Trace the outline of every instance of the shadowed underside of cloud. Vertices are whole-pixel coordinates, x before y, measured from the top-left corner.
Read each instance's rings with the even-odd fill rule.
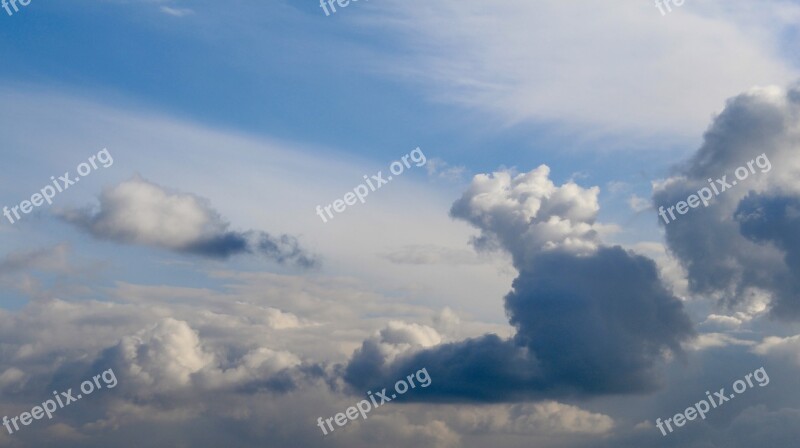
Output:
[[[800,317],[800,301],[795,300],[800,292],[800,280],[797,275],[800,271],[800,196],[770,196],[751,193],[740,202],[734,215],[735,220],[739,223],[741,234],[746,238],[756,243],[771,244],[784,252],[787,270],[775,271],[770,279],[774,292],[779,299],[773,304],[773,311],[778,315],[795,318]]]
[[[733,185],[712,198],[708,206],[695,208],[665,226],[667,244],[687,271],[691,292],[717,298],[720,304],[736,309],[745,309],[759,302],[768,302],[772,316],[793,321],[800,318],[800,290],[797,279],[800,274],[800,242],[797,237],[800,221],[797,217],[800,200],[800,89],[795,87],[788,89],[769,87],[753,89],[730,100],[725,109],[714,121],[706,133],[703,144],[694,156],[672,177],[656,186],[653,199],[656,206],[668,207],[709,186],[709,179],[721,190],[721,185],[714,180],[727,176],[727,182]],[[743,179],[734,176],[740,166],[749,174]],[[750,171],[746,167],[748,162],[754,167]]]
[[[387,386],[409,373],[425,367],[433,379],[432,385],[423,392],[403,396],[409,400],[498,402],[570,396],[647,392],[659,386],[657,365],[667,352],[680,353],[680,343],[694,333],[680,302],[662,284],[653,260],[619,248],[600,245],[596,220],[598,189],[583,189],[572,182],[557,188],[548,178],[549,169],[543,166],[530,172],[514,176],[507,172],[476,176],[467,192],[453,205],[452,216],[469,221],[482,231],[476,243],[482,247],[496,245],[511,252],[519,274],[505,300],[506,311],[517,332],[511,340],[492,335],[442,345],[417,347],[399,352],[402,346],[384,337],[366,340],[345,369],[345,380],[359,391]]]
[[[229,224],[203,199],[190,194],[172,192],[138,177],[103,191],[99,199],[99,209],[67,210],[61,217],[97,238],[129,244],[140,244],[163,248],[181,253],[224,259],[234,255],[246,253],[258,253],[281,264],[292,263],[303,268],[311,268],[318,264],[317,258],[303,250],[295,237],[288,235],[273,236],[263,231],[251,231],[241,232],[228,230]]]

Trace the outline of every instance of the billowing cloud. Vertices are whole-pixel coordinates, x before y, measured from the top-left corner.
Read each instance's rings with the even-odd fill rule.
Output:
[[[598,247],[600,233],[606,228],[595,221],[599,206],[597,198],[600,188],[594,187],[585,190],[572,181],[557,187],[549,178],[550,168],[543,165],[529,172],[516,175],[507,171],[496,172],[491,175],[482,174],[476,175],[464,195],[454,203],[451,212],[454,217],[464,220],[481,230],[481,235],[472,242],[478,249],[491,249],[502,248],[508,250],[514,258],[514,264],[518,267],[526,262],[528,258],[546,250],[559,249],[574,253],[589,253]]]
[[[221,388],[234,389],[253,386],[254,382],[280,390],[295,388],[287,371],[300,367],[302,361],[291,352],[273,350],[266,347],[255,348],[233,361],[222,362],[213,352],[204,348],[197,333],[187,322],[166,317],[156,324],[133,335],[122,338],[118,344],[108,349],[96,364],[114,366],[116,372],[124,377],[131,390],[137,390],[137,396],[193,389],[213,390]],[[282,381],[279,377],[280,373],[286,373]]]
[[[243,253],[258,253],[281,264],[292,263],[305,268],[314,267],[318,262],[315,257],[304,251],[295,237],[287,235],[275,236],[259,231],[240,232],[228,230],[229,225],[206,200],[190,194],[173,192],[139,177],[137,177],[105,190],[100,196],[98,209],[68,210],[62,214],[64,219],[98,238],[124,243],[149,245],[184,253],[216,258],[224,258]]]
[[[517,333],[509,340],[493,335],[444,344],[425,349],[423,345],[400,347],[398,342],[372,339],[365,341],[346,368],[345,379],[356,388],[377,388],[401,377],[402,373],[425,367],[435,379],[430,389],[407,398],[414,400],[455,401],[511,401],[572,395],[589,395],[651,391],[658,386],[657,367],[667,353],[681,353],[681,344],[694,333],[680,301],[663,286],[654,261],[618,247],[603,246],[600,237],[604,227],[596,222],[598,188],[584,189],[571,182],[559,187],[550,182],[548,167],[542,166],[530,172],[517,175],[507,172],[476,176],[468,189],[450,210],[453,217],[468,221],[482,232],[473,242],[480,249],[500,247],[510,252],[519,274],[505,300],[505,308]]]
[[[771,87],[753,89],[732,99],[706,132],[703,144],[694,156],[677,170],[674,176],[655,185],[654,200],[656,207],[673,208],[676,219],[658,218],[665,229],[668,246],[687,271],[690,291],[694,294],[712,296],[737,311],[748,312],[762,308],[766,302],[773,316],[788,319],[800,319],[800,284],[797,280],[800,270],[800,241],[797,236],[800,225],[800,160],[797,156],[800,145],[800,89],[794,87],[787,90]],[[707,206],[700,205],[681,215],[673,206],[704,189],[704,195],[711,197]]]

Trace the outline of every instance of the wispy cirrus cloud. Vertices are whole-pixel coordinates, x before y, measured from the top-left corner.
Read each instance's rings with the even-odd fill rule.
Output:
[[[395,31],[402,55],[386,62],[393,72],[418,82],[432,99],[483,111],[506,123],[550,123],[600,132],[663,133],[694,137],[706,126],[708,117],[723,106],[725,99],[757,84],[786,83],[800,74],[782,50],[781,41],[800,16],[800,6],[787,1],[771,0],[755,6],[745,2],[713,1],[691,4],[663,18],[652,2],[627,3],[623,2],[586,3],[551,0],[533,2],[517,0],[498,3],[475,0],[446,0],[433,3],[420,0],[374,4],[375,12],[363,25]]]

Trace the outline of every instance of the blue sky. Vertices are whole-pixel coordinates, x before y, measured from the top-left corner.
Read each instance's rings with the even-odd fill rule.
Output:
[[[139,430],[151,446],[369,446],[599,446],[783,446],[797,434],[791,429],[764,434],[773,425],[797,426],[799,396],[790,382],[796,377],[798,336],[793,206],[797,196],[798,27],[800,5],[790,1],[692,1],[662,15],[652,2],[359,0],[327,17],[315,1],[35,0],[10,16],[0,9],[0,90],[1,206],[13,207],[105,148],[114,159],[15,223],[0,221],[0,415],[18,415],[55,387],[113,367],[121,386],[90,404],[12,434],[0,429],[0,446],[125,446]],[[710,419],[662,439],[653,423],[701,394],[765,365],[774,381]],[[435,386],[323,438],[315,418],[344,410],[365,393],[426,365]],[[776,168],[667,226],[658,223],[657,206],[669,206],[704,185],[699,172],[719,177],[764,152]],[[325,224],[315,213],[419,146],[428,164],[411,168]]]

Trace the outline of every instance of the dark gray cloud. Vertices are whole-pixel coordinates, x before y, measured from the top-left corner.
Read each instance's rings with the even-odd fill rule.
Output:
[[[666,232],[666,240],[670,250],[680,261],[687,273],[691,293],[715,298],[721,304],[734,309],[743,309],[765,297],[774,316],[789,319],[800,318],[800,303],[796,278],[799,271],[796,235],[797,223],[792,214],[800,195],[800,160],[797,156],[800,145],[800,92],[796,87],[786,90],[775,88],[754,89],[730,100],[721,114],[713,122],[706,133],[701,147],[687,162],[678,167],[673,177],[655,186],[654,198],[655,208],[673,206],[711,183],[722,189],[716,179],[725,179],[731,186],[713,197],[706,207],[701,205],[667,224],[659,219]],[[744,179],[736,178],[735,169],[754,163],[753,168]]]
[[[786,268],[773,271],[760,284],[771,289],[775,297],[773,308],[774,314],[784,318],[795,319],[800,318],[800,300],[796,300],[800,292],[800,234],[800,196],[771,196],[751,193],[741,201],[734,215],[735,221],[739,223],[741,234],[746,238],[757,243],[772,244],[784,253]]]
[[[549,181],[547,166],[513,177],[506,173],[476,177],[467,192],[454,205],[451,212],[454,217],[469,221],[481,230],[481,237],[475,242],[480,246],[499,245],[511,252],[519,275],[513,282],[513,289],[504,299],[510,322],[518,330],[512,339],[503,339],[494,335],[436,346],[390,359],[380,341],[366,340],[345,370],[345,379],[358,390],[387,386],[405,373],[426,367],[434,379],[432,386],[424,391],[404,398],[412,400],[453,401],[518,401],[536,398],[643,392],[654,390],[660,383],[657,368],[665,352],[681,353],[680,343],[694,333],[680,301],[661,284],[655,262],[618,247],[601,246],[597,230],[603,227],[595,223],[597,189],[584,190],[571,182],[558,188]]]
[[[274,236],[263,231],[251,231],[241,232],[228,230],[229,225],[207,201],[194,195],[170,191],[140,178],[135,177],[103,192],[99,199],[100,204],[98,210],[86,209],[65,211],[61,217],[97,238],[129,244],[141,244],[163,248],[182,253],[221,259],[243,253],[260,254],[281,264],[294,264],[303,268],[310,268],[319,264],[318,259],[301,248],[297,239],[289,235]]]

